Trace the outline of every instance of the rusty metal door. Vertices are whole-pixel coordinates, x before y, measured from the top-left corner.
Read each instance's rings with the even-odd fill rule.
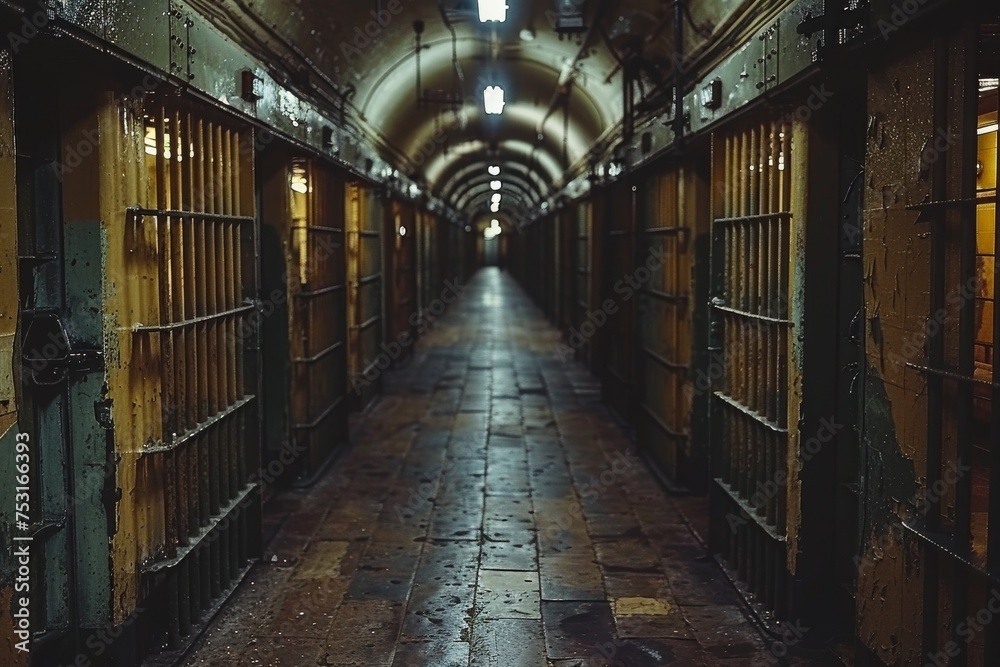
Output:
[[[25,335],[30,350],[42,349],[36,383],[69,381],[67,431],[61,435],[72,446],[67,465],[77,489],[62,499],[62,513],[74,526],[76,583],[79,585],[71,627],[89,629],[128,624],[141,654],[163,647],[180,650],[259,554],[259,423],[256,324],[257,287],[253,131],[174,96],[134,98],[112,87],[67,88],[60,119],[65,302],[50,313],[37,313]],[[69,354],[45,359],[38,335],[55,335]]]
[[[796,423],[793,409],[796,373],[790,361],[793,323],[789,301],[792,240],[792,175],[804,166],[792,152],[793,128],[789,123],[771,121],[715,136],[712,177],[717,184],[713,209],[712,292],[713,363],[720,364],[713,386],[713,450],[716,506],[723,505],[725,512],[715,511],[713,531],[730,568],[766,608],[786,613],[788,497],[785,484],[791,477],[789,452],[795,452],[795,441],[790,442],[789,425]]]
[[[295,157],[286,150],[274,149],[261,164],[262,237],[270,239],[270,243],[262,243],[265,321],[263,327],[265,357],[263,361],[265,420],[269,466],[282,466],[284,478],[306,481],[318,474],[337,447],[346,442],[348,416],[346,290],[344,227],[344,178],[329,166],[315,160]],[[289,458],[288,451],[297,454],[293,463],[274,463]]]
[[[415,328],[411,323],[411,317],[417,310],[417,280],[415,220],[416,216],[412,205],[394,200],[391,204],[391,215],[386,223],[387,262],[386,271],[392,277],[388,281],[389,290],[387,294],[389,317],[386,329],[387,345],[394,356],[393,363],[404,360],[412,351],[411,343]]]
[[[591,338],[585,339],[579,329],[580,325],[585,321],[592,299],[592,261],[593,255],[592,232],[592,202],[582,201],[574,205],[574,227],[573,242],[575,283],[573,309],[573,317],[568,339],[578,358],[583,361],[589,368],[593,368],[593,360]]]
[[[866,173],[868,204],[864,229],[866,301],[863,438],[866,444],[864,526],[858,589],[859,634],[866,652],[884,662],[920,661],[954,665],[992,665],[1000,661],[1000,632],[971,621],[985,609],[996,610],[1000,578],[1000,489],[1000,378],[994,355],[1000,339],[1000,311],[995,307],[997,255],[997,136],[1000,41],[995,16],[980,22],[971,8],[954,8],[892,31],[885,52],[872,62],[868,102],[874,126],[869,128]],[[906,640],[898,645],[886,644],[890,626],[903,627]],[[908,252],[874,256],[882,246],[908,248]],[[876,8],[881,21],[892,20],[888,3]],[[908,277],[894,285],[893,275]],[[909,566],[896,565],[904,555]]]
[[[348,339],[349,367],[354,407],[364,409],[381,390],[381,374],[389,365],[389,360],[380,360],[384,324],[383,233],[386,215],[384,202],[378,198],[373,187],[359,182],[353,182],[348,185],[346,194],[348,303],[349,335]]]
[[[707,230],[709,217],[707,183],[692,167],[676,166],[649,175],[640,181],[637,206],[639,249],[636,282],[642,286],[638,323],[637,372],[640,400],[637,422],[637,441],[640,448],[655,464],[665,482],[678,489],[701,489],[708,448],[692,441],[694,406],[699,385],[703,393],[709,388],[703,379],[700,385],[696,357],[695,324],[698,292],[707,289],[695,281],[696,244],[698,237]],[[697,259],[708,261],[707,253]]]
[[[635,200],[636,188],[629,179],[612,185],[602,212],[604,223],[601,238],[602,246],[599,250],[604,259],[602,273],[601,298],[587,313],[581,328],[593,329],[601,345],[602,365],[601,371],[603,398],[617,415],[631,425],[635,418],[635,332],[637,293],[635,287]],[[604,306],[609,300],[616,306],[610,310]]]

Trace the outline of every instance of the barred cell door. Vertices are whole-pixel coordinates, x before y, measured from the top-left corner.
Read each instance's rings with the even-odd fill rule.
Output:
[[[713,385],[713,443],[716,495],[727,510],[720,517],[717,512],[715,529],[729,565],[752,594],[758,595],[769,610],[783,605],[787,580],[786,528],[787,500],[785,483],[789,478],[789,424],[795,421],[789,410],[789,389],[794,382],[789,358],[793,324],[789,310],[792,171],[798,167],[792,155],[792,126],[781,122],[768,122],[715,137],[713,175],[717,181],[712,250],[713,283],[712,308],[715,376],[719,378]]]
[[[299,477],[300,484],[313,480],[338,446],[346,442],[349,393],[347,370],[347,318],[344,225],[344,177],[330,166],[315,160],[297,157],[286,149],[276,148],[261,158],[262,243],[263,347],[268,352],[263,360],[267,468],[288,479]]]
[[[26,228],[37,230],[30,244],[36,290],[24,336],[37,431],[48,444],[40,462],[48,522],[38,527],[45,543],[42,571],[61,574],[39,600],[54,629],[70,630],[80,651],[96,662],[85,633],[111,626],[127,626],[119,664],[131,664],[136,656],[161,649],[182,650],[259,554],[259,435],[256,322],[257,292],[253,131],[176,96],[141,96],[91,84],[85,91],[69,91],[24,130],[36,167],[24,187],[43,195],[27,211]]]
[[[635,189],[630,181],[623,181],[612,186],[603,211],[604,221],[603,247],[599,250],[603,255],[601,298],[587,314],[580,328],[595,329],[597,339],[601,341],[603,398],[622,420],[633,424],[635,413],[634,397],[635,393],[634,362],[635,346],[634,327],[636,306],[638,295],[635,290]],[[617,305],[609,310],[603,307],[609,299]]]
[[[868,107],[880,124],[870,132],[865,168],[869,197],[890,189],[894,196],[884,204],[867,206],[864,233],[865,250],[887,243],[911,249],[905,254],[890,254],[877,275],[866,269],[867,340],[882,333],[879,348],[869,344],[865,367],[864,438],[872,453],[865,462],[870,483],[866,494],[864,547],[859,578],[859,634],[868,650],[884,662],[913,660],[956,666],[996,665],[1000,660],[1000,633],[997,629],[1000,592],[1000,374],[994,353],[1000,342],[1000,311],[996,307],[997,258],[1000,254],[997,226],[997,177],[998,77],[1000,73],[1000,30],[993,5],[936,15],[933,40],[917,29],[892,31],[886,53],[871,65]],[[890,626],[903,628],[906,642],[897,647],[886,643]],[[885,517],[880,511],[890,493],[902,505],[893,516]],[[897,274],[911,277],[895,286],[887,277]],[[875,484],[879,478],[904,480],[898,485]],[[893,565],[904,554],[907,568]],[[885,598],[872,598],[872,591],[885,591]],[[901,599],[903,609],[885,601]],[[990,17],[977,20],[974,9]]]
[[[348,309],[349,334],[348,338],[349,370],[352,387],[352,403],[355,408],[364,408],[378,393],[381,386],[381,374],[392,363],[380,348],[385,326],[384,306],[383,239],[386,215],[384,202],[379,199],[371,186],[357,182],[348,184],[345,204],[346,214]]]
[[[701,231],[708,228],[708,187],[691,168],[677,166],[648,176],[639,185],[637,208],[639,247],[636,281],[641,285],[636,373],[639,381],[640,402],[637,420],[637,442],[642,451],[654,461],[665,482],[677,489],[700,490],[707,453],[706,443],[693,441],[692,419],[698,391],[705,392],[709,388],[696,373],[695,321],[697,309],[704,306],[697,301],[698,292],[707,289],[695,281],[696,243]]]

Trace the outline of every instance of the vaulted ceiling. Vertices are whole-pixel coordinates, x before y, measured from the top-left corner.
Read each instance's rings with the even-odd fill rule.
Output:
[[[478,0],[362,0],[358,2],[306,0],[224,0],[214,6],[232,6],[234,16],[250,17],[286,42],[346,99],[351,120],[395,163],[439,197],[468,214],[487,211],[493,194],[488,166],[500,166],[504,210],[516,213],[536,208],[562,180],[567,169],[585,160],[592,146],[619,127],[623,113],[621,54],[630,46],[643,51],[643,94],[652,97],[671,72],[672,2],[653,0],[626,2],[607,0],[510,0],[505,22],[480,22]],[[507,103],[501,116],[484,113],[483,88],[497,84],[505,90]],[[561,21],[571,19],[573,13],[583,16],[578,31],[557,30]]]

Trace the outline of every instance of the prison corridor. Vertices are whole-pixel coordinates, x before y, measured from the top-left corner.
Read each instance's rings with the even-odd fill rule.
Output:
[[[474,665],[508,667],[775,665],[785,646],[765,643],[740,607],[737,595],[703,547],[696,523],[702,501],[668,496],[638,457],[627,436],[600,401],[598,382],[581,366],[513,279],[493,266],[476,273],[458,300],[411,351],[412,357],[387,377],[385,397],[353,423],[352,445],[313,488],[281,492],[269,504],[264,555],[188,658],[186,665],[305,665],[443,667]]]

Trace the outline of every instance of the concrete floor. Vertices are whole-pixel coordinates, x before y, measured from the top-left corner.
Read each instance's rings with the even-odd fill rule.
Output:
[[[630,442],[599,402],[599,385],[582,366],[559,356],[559,336],[510,277],[493,268],[479,273],[402,369],[385,374],[385,398],[356,422],[354,444],[315,488],[279,495],[269,516],[272,534],[264,562],[256,567],[189,657],[186,665],[324,665],[378,667],[541,667],[773,665],[778,663],[745,617],[737,600],[680,512],[694,501],[671,499],[632,453]]]

